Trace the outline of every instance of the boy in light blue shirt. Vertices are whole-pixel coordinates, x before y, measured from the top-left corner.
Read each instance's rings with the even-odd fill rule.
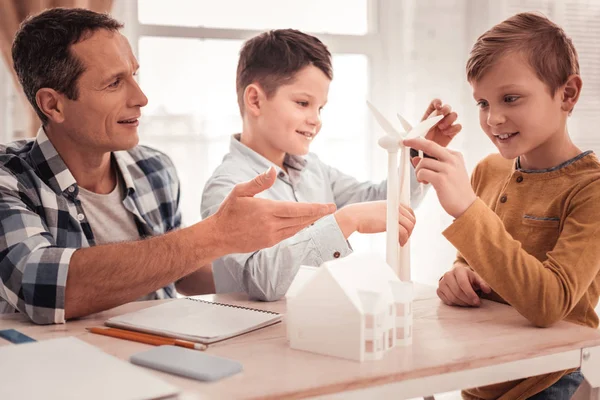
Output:
[[[203,219],[212,215],[235,185],[247,180],[272,167],[277,170],[278,178],[272,188],[260,194],[271,199],[304,202],[334,202],[339,209],[336,213],[322,219],[290,238],[272,247],[252,253],[227,255],[213,263],[213,273],[217,292],[245,292],[255,299],[271,301],[281,298],[286,292],[301,265],[318,266],[326,261],[345,256],[353,252],[346,239],[354,232],[378,233],[386,230],[386,183],[361,182],[325,164],[314,154],[309,152],[309,146],[321,128],[320,112],[326,102],[332,75],[331,54],[319,39],[295,30],[286,29],[262,33],[246,42],[240,53],[236,83],[239,105],[243,120],[243,132],[231,137],[230,151],[208,181],[204,190],[201,208]],[[444,146],[462,129],[455,121],[458,115],[435,99],[429,106],[424,118],[436,111],[446,116],[428,135],[429,138]],[[407,242],[415,223],[414,212],[407,206],[401,206],[399,216],[400,244]],[[413,172],[411,179],[413,205],[421,201],[422,194]]]

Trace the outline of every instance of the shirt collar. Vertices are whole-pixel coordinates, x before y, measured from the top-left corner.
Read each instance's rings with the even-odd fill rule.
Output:
[[[125,184],[127,196],[135,192],[134,180],[130,168],[138,168],[136,162],[128,151],[122,150],[124,151],[116,151],[112,153],[115,159],[117,166]]]
[[[240,139],[242,135],[238,133],[231,136],[230,145],[230,153],[236,156],[240,156],[245,158],[248,164],[257,174],[264,173],[269,167],[274,166],[279,174],[282,170],[282,169],[275,165],[270,161],[258,153],[241,143]],[[286,154],[284,161],[285,166],[296,170],[301,171],[306,167],[307,161],[304,157]]]
[[[37,133],[30,155],[32,164],[38,172],[43,181],[57,193],[61,193],[67,191],[70,187],[74,187],[73,193],[77,193],[78,187],[75,179],[60,155],[41,126]],[[118,151],[113,153],[118,167],[125,183],[128,195],[134,190],[133,179],[128,167],[135,164],[135,162],[127,151]]]
[[[40,127],[30,153],[31,160],[31,164],[36,170],[43,181],[57,193],[63,192],[76,183],[75,179],[52,143],[45,133],[43,127]]]
[[[583,152],[572,158],[556,166],[547,169],[531,170],[521,168],[520,156],[516,158],[514,165],[514,170],[519,171],[525,173],[533,174],[548,173],[558,171],[567,167],[594,152],[592,150],[588,150]]]

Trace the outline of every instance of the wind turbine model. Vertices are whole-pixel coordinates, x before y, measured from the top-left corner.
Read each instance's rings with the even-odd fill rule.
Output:
[[[413,128],[401,115],[397,115],[405,131],[403,135],[367,100],[367,105],[386,135],[379,139],[378,144],[388,152],[387,208],[386,235],[386,260],[388,264],[401,280],[407,282],[411,281],[410,260],[410,247],[408,241],[402,248],[399,244],[399,203],[410,207],[410,148],[403,145],[403,140],[423,136],[444,117],[437,116],[424,120]],[[398,169],[398,152],[402,152],[401,165]]]

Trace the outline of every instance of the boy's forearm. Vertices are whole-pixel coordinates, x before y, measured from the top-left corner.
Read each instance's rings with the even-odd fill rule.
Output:
[[[136,241],[105,245],[76,250],[70,261],[65,294],[65,319],[80,317],[111,308],[137,299],[183,277],[192,273],[202,266],[223,255],[227,251],[222,239],[222,235],[217,231],[212,219],[208,219],[195,225],[157,237]]]
[[[356,230],[356,221],[353,215],[352,210],[352,205],[349,205],[335,212],[334,216],[339,227],[343,235],[347,240]]]
[[[241,285],[251,298],[263,301],[274,301],[284,297],[299,270],[301,265],[312,266],[319,266],[324,262],[349,255],[352,251],[342,234],[334,218],[327,216],[293,236],[271,247],[253,253],[237,254],[230,254],[214,262],[216,267],[225,269],[227,273],[219,274],[222,280],[226,275],[230,279],[238,279],[243,280]],[[227,290],[237,290],[240,282],[221,282]]]
[[[477,204],[454,222],[443,234],[461,253],[474,269],[491,287],[497,294],[536,326],[545,327],[565,318],[587,290],[590,282],[598,273],[598,265],[590,261],[599,259],[600,251],[591,240],[597,233],[589,231],[587,236],[590,240],[581,240],[573,235],[569,244],[573,247],[570,252],[558,251],[559,257],[550,256],[543,262],[537,259],[522,248],[522,244],[513,238],[505,229],[499,217],[479,200]],[[463,235],[466,230],[470,235]]]

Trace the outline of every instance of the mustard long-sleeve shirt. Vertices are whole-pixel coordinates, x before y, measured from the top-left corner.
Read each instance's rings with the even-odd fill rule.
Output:
[[[519,170],[517,161],[505,159],[498,154],[490,155],[478,164],[472,175],[472,184],[478,199],[444,231],[444,236],[455,246],[459,253],[456,263],[464,263],[478,273],[494,289],[489,298],[508,303],[533,324],[540,327],[547,327],[558,321],[563,320],[596,328],[600,322],[593,308],[598,304],[600,289],[600,162],[590,150],[556,167],[541,171]],[[568,370],[464,391],[463,397],[469,399],[525,399],[555,384]]]

